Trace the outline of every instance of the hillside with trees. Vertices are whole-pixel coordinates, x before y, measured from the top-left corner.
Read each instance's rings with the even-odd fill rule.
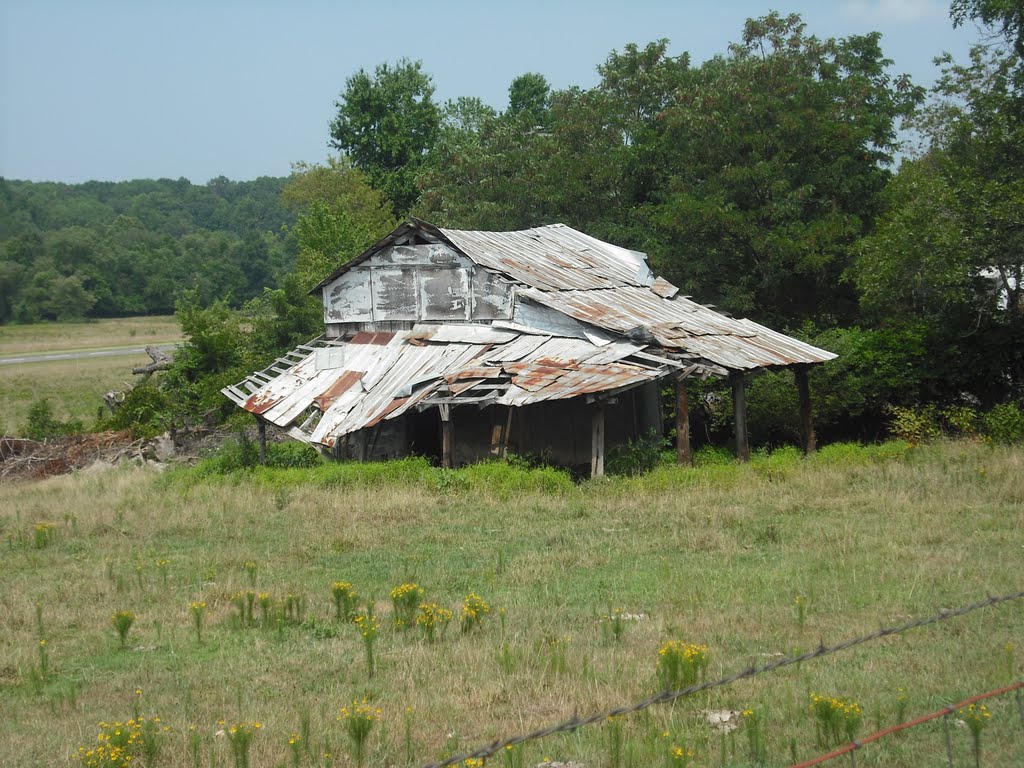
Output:
[[[248,182],[234,182],[221,177],[199,186],[185,179],[67,184],[0,179],[0,323],[171,313],[183,290],[194,290],[205,303],[224,296],[234,305],[259,294],[294,263],[294,250],[285,229],[295,218],[281,203],[281,193],[288,179],[267,177]]]

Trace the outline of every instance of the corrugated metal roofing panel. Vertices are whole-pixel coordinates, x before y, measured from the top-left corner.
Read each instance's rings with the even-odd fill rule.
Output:
[[[508,342],[518,338],[521,334],[513,330],[504,330],[491,325],[471,324],[448,324],[440,325],[416,324],[407,336],[409,340],[427,340],[440,343],[454,342],[483,344]]]
[[[480,265],[502,272],[527,285],[552,290],[586,290],[628,285],[648,285],[651,272],[640,254],[595,239],[564,225],[557,224],[528,230],[509,232],[488,232],[444,229],[440,230],[456,247]]]
[[[519,293],[522,298],[538,302],[585,322],[629,336],[649,336],[664,348],[683,350],[730,369],[741,370],[806,363],[817,363],[832,359],[835,355],[769,329],[751,321],[731,318],[683,297],[669,299],[658,296],[648,289],[629,286],[595,291],[544,291],[526,288]]]
[[[343,435],[398,416],[435,395],[476,397],[476,386],[485,378],[498,382],[485,393],[506,404],[515,406],[618,389],[647,381],[675,370],[678,364],[666,359],[659,368],[659,357],[647,352],[641,364],[630,364],[626,358],[644,349],[642,345],[620,341],[597,346],[583,339],[524,335],[500,345],[426,341],[416,329],[395,334],[386,345],[341,343],[350,368],[315,371],[313,353],[276,380],[270,382],[252,396],[259,402],[259,396],[276,398],[274,407],[263,413],[264,418],[286,428],[312,406],[319,406],[324,412],[306,440],[330,447]]]

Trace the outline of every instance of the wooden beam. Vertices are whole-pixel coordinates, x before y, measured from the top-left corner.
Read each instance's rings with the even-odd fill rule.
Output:
[[[747,428],[747,418],[745,393],[746,383],[744,373],[736,371],[732,371],[729,376],[732,389],[733,409],[734,415],[736,450],[737,458],[743,461],[748,461],[750,456]]]
[[[690,423],[688,405],[688,396],[685,378],[681,376],[676,379],[676,435],[677,463],[681,465],[686,464],[692,464],[692,456],[690,440]]]
[[[604,404],[599,402],[595,407],[592,417],[592,453],[591,474],[592,478],[604,476],[605,432],[605,419]]]
[[[266,465],[266,422],[260,416],[256,415],[255,417],[257,422],[258,434],[258,450],[259,448],[258,460],[260,465]]]
[[[813,424],[811,399],[809,385],[808,370],[807,366],[799,366],[793,369],[798,393],[800,417],[802,448],[805,455],[810,455],[816,451],[816,437]]]
[[[441,404],[438,407],[442,421],[442,467],[449,469],[453,468],[454,464],[453,454],[454,446],[453,426],[451,418],[451,406],[447,404]]]
[[[508,455],[508,448],[512,423],[513,413],[513,406],[507,406],[507,418],[502,438],[501,453],[501,458],[506,459]]]

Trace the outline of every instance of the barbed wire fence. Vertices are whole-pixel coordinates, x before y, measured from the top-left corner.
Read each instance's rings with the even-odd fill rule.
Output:
[[[1013,593],[990,597],[953,609],[942,609],[934,614],[898,625],[884,626],[873,632],[826,646],[822,643],[817,649],[793,656],[783,657],[760,666],[754,665],[718,679],[697,684],[673,691],[666,690],[634,703],[584,716],[578,716],[529,732],[493,741],[474,750],[454,755],[438,762],[426,764],[422,768],[446,768],[471,759],[488,759],[507,748],[559,734],[572,732],[586,726],[606,721],[610,718],[633,714],[657,705],[664,704],[704,691],[729,685],[740,680],[749,679],[786,667],[821,658],[880,639],[966,615],[975,611],[1024,598],[1024,589]],[[845,749],[843,755],[857,748]]]
[[[949,729],[949,716],[975,703],[1016,691],[1018,707],[1021,713],[1022,727],[1024,727],[1024,702],[1019,693],[1024,686],[1024,681],[1019,681],[1013,684],[972,696],[964,700],[906,722],[891,726],[849,743],[826,754],[793,765],[789,768],[810,768],[846,754],[850,754],[852,766],[856,766],[855,754],[857,750],[870,743],[891,735],[923,724],[944,716],[943,726],[947,758],[949,766],[954,765],[952,742]]]

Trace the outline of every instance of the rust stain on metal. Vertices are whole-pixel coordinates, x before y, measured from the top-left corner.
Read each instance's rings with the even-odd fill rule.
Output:
[[[272,408],[283,399],[284,395],[276,397],[262,390],[249,397],[242,406],[245,410],[254,414],[259,415],[264,413]]]
[[[392,332],[368,332],[362,331],[356,333],[349,343],[356,344],[367,344],[383,346],[388,344],[393,338],[395,334]]]
[[[393,412],[409,401],[410,397],[403,397],[392,400],[375,418],[365,423],[365,427],[372,427],[384,420]]]
[[[362,379],[362,372],[350,371],[345,371],[327,389],[317,396],[313,398],[313,402],[322,411],[326,411],[334,402],[341,395]]]

